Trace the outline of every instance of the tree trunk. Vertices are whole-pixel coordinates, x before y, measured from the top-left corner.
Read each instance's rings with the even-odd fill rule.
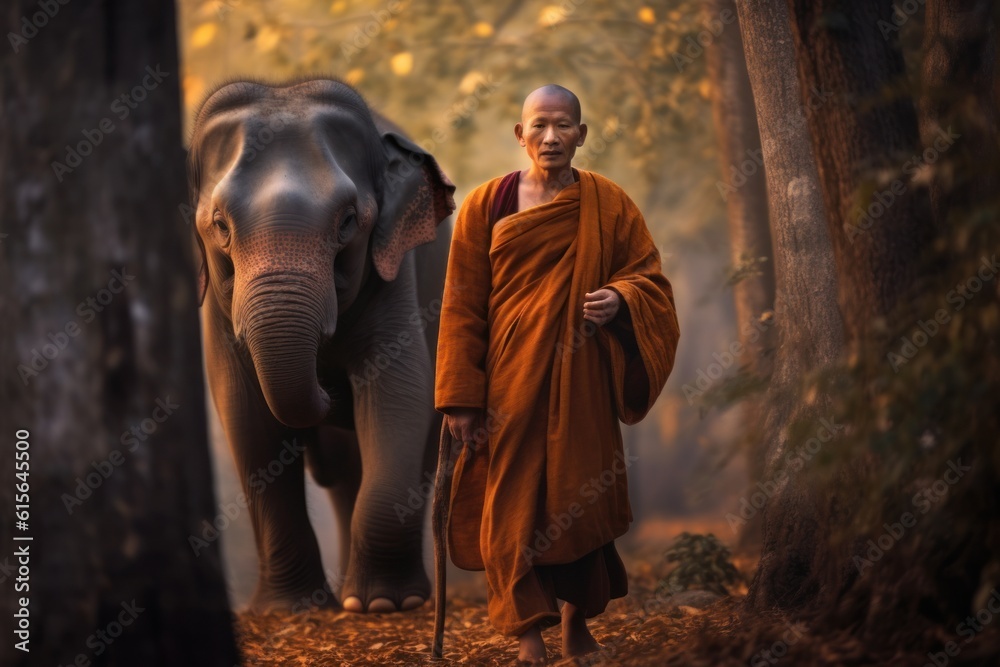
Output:
[[[761,560],[749,591],[746,604],[753,609],[800,606],[812,597],[821,584],[829,556],[822,531],[826,507],[823,499],[815,497],[799,473],[809,461],[801,456],[802,468],[787,462],[821,426],[820,420],[829,416],[824,398],[808,404],[799,395],[799,387],[807,374],[838,360],[843,348],[843,326],[836,302],[836,276],[820,185],[797,78],[787,8],[767,0],[747,0],[739,3],[740,26],[755,103],[765,164],[776,283],[775,315],[778,344],[766,404],[764,435],[767,448],[766,468],[762,484],[773,492],[763,509],[763,539]],[[807,104],[821,104],[823,99],[805,95]],[[807,424],[804,434],[792,426]]]
[[[712,0],[703,6],[706,21],[721,20],[726,27],[707,48],[708,75],[713,85],[713,118],[718,144],[721,175],[719,190],[726,203],[730,246],[730,259],[734,272],[733,292],[738,338],[742,351],[740,362],[755,377],[766,380],[771,374],[774,349],[774,330],[764,316],[774,308],[774,271],[768,215],[767,191],[756,112],[745,59],[742,39],[736,22],[725,19],[738,15],[735,0]],[[741,406],[746,419],[748,476],[751,488],[763,478],[766,453],[760,433],[761,399],[747,399]],[[758,514],[740,532],[740,546],[751,550],[759,546],[760,524]]]
[[[842,0],[789,0],[800,87],[807,96],[811,91],[830,98],[823,103],[806,105],[806,113],[820,177],[837,267],[840,307],[849,341],[856,345],[878,330],[892,312],[894,321],[910,321],[907,295],[915,294],[921,283],[920,261],[926,256],[935,234],[926,187],[910,176],[918,174],[924,163],[919,145],[916,116],[911,97],[899,92],[905,79],[904,63],[894,33],[884,34],[884,26],[893,24],[893,1],[889,0],[849,3]],[[874,194],[869,190],[872,181],[877,182]]]
[[[1000,7],[990,0],[928,0],[925,12],[919,117],[921,139],[925,149],[932,149],[937,138],[952,126],[962,140],[937,163],[930,186],[930,198],[935,219],[941,225],[949,223],[948,214],[967,214],[996,193],[998,186],[996,169],[982,167],[1000,163],[996,138],[998,133],[997,102],[994,96],[995,69],[997,54],[997,17]]]
[[[752,92],[739,28],[735,23],[724,29],[707,50],[708,75],[713,84],[713,118],[719,147],[720,167],[722,174],[720,189],[726,202],[731,261],[737,271],[747,267],[747,259],[767,258],[765,262],[755,266],[755,270],[735,283],[733,289],[739,336],[744,351],[743,360],[755,373],[765,377],[770,373],[770,353],[773,347],[771,329],[766,329],[760,336],[750,336],[748,326],[757,322],[766,311],[774,308],[774,275],[768,219],[768,205],[766,183],[763,167],[758,167],[761,160],[761,145]],[[713,0],[704,6],[707,21],[728,13],[735,17],[737,12],[735,0]]]
[[[0,545],[0,580],[23,576],[22,563],[30,569],[29,589],[2,585],[0,664],[187,665],[232,665],[238,661],[217,542],[195,552],[188,540],[216,516],[208,447],[191,236],[177,208],[186,201],[174,8],[173,1],[51,3],[51,17],[36,0],[18,0],[0,9],[0,34],[18,36],[0,58],[4,130],[0,135],[0,216],[5,236],[0,244],[0,317],[3,321],[0,450]],[[28,443],[27,507],[14,524],[15,440]],[[15,649],[14,614],[20,607],[19,598],[28,598],[29,654]],[[30,554],[19,563],[11,554],[22,547]]]

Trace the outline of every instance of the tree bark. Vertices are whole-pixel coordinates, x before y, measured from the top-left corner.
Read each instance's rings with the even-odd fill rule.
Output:
[[[911,176],[920,173],[921,162],[915,110],[911,98],[898,92],[905,78],[904,64],[894,32],[884,36],[881,26],[893,23],[893,1],[887,0],[853,3],[842,0],[789,0],[800,88],[805,92],[830,98],[822,104],[806,104],[806,114],[817,162],[837,268],[840,308],[849,342],[858,343],[881,329],[888,315],[896,313],[895,321],[910,321],[907,296],[916,293],[922,284],[920,262],[926,255],[935,236],[927,189]],[[874,194],[869,190],[872,180],[876,182]]]
[[[843,351],[843,324],[836,304],[837,282],[820,183],[798,83],[787,8],[767,0],[744,0],[739,3],[740,26],[755,103],[765,165],[776,284],[775,313],[778,344],[767,398],[764,431],[767,453],[764,483],[774,490],[763,509],[763,543],[760,563],[745,601],[750,609],[795,608],[809,601],[821,585],[829,557],[822,529],[827,508],[825,499],[817,498],[786,458],[819,428],[828,403],[821,397],[810,404],[798,394],[802,381],[810,373],[836,361]],[[807,424],[805,437],[792,426]],[[807,97],[807,103],[822,103],[822,99]]]
[[[190,231],[178,211],[186,197],[174,7],[173,1],[50,3],[55,13],[47,16],[35,0],[18,0],[0,9],[0,34],[25,36],[0,56],[4,132],[0,134],[0,217],[6,237],[0,243],[0,315],[4,331],[0,351],[4,370],[0,387],[0,533],[2,578],[12,579],[13,549],[28,547],[29,587],[15,592],[10,580],[2,586],[0,664],[84,664],[147,665],[232,665],[239,661],[216,541],[196,552],[188,542],[221,512],[213,500]],[[15,434],[27,432],[29,457],[27,526],[14,524]],[[15,649],[12,622],[21,597],[29,598],[30,654]]]

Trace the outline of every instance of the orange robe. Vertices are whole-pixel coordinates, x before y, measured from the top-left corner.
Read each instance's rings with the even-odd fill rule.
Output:
[[[571,563],[624,535],[632,520],[626,473],[635,458],[623,451],[619,420],[630,425],[641,420],[652,407],[672,368],[679,332],[671,285],[660,270],[660,255],[637,207],[620,187],[596,173],[578,169],[579,181],[563,189],[553,201],[503,217],[489,230],[490,204],[501,178],[491,180],[469,193],[456,219],[442,303],[436,366],[435,407],[440,411],[459,406],[485,409],[487,436],[483,444],[461,450],[454,469],[448,529],[450,557],[460,569],[487,570],[489,619],[502,634],[519,635],[536,622],[545,627],[559,620],[558,610],[532,575],[532,567]],[[600,327],[583,318],[584,294],[602,288],[614,288],[626,301],[612,321]]]

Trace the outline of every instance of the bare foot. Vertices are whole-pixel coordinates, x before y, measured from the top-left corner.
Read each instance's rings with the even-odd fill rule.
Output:
[[[547,664],[547,659],[545,647],[541,632],[537,626],[534,626],[519,637],[519,646],[518,665],[543,665]]]
[[[565,602],[562,609],[562,649],[564,658],[580,656],[599,651],[602,647],[593,637],[586,625],[586,620],[582,611],[573,604]]]

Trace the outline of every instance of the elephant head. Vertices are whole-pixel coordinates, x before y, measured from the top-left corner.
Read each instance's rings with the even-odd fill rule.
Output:
[[[335,333],[339,316],[351,308],[366,280],[394,281],[405,252],[435,238],[436,225],[452,212],[454,187],[431,156],[382,119],[374,116],[358,93],[345,83],[329,80],[310,80],[279,88],[247,81],[227,84],[210,95],[196,116],[188,159],[198,247],[201,251],[200,300],[209,304],[215,314],[230,321],[237,340],[246,345],[268,407],[279,421],[294,428],[319,424],[330,409],[330,398],[317,381],[316,356],[320,344]]]

